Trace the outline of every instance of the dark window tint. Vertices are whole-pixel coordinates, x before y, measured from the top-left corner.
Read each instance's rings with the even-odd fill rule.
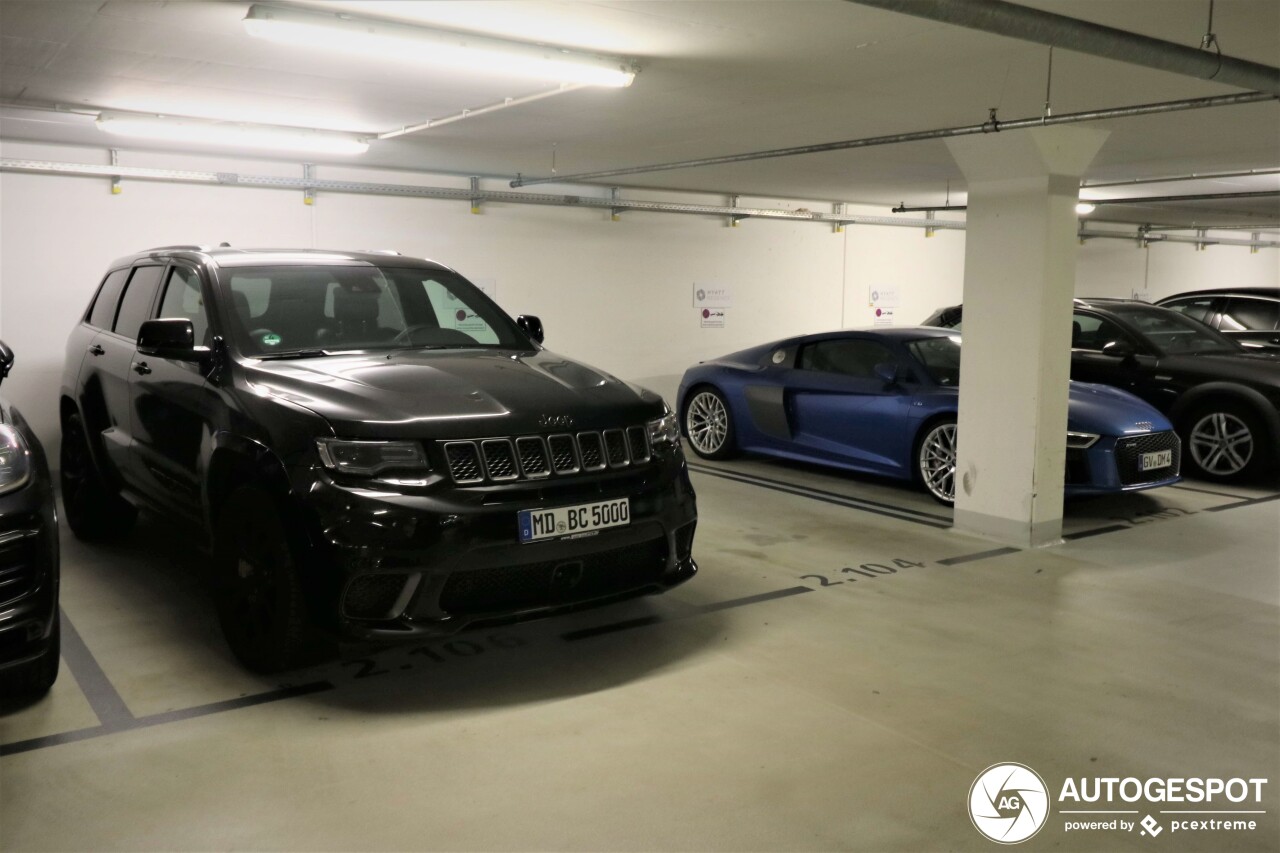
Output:
[[[198,274],[194,270],[183,267],[172,267],[158,316],[158,318],[184,318],[192,320],[195,341],[199,344],[208,345],[208,322]]]
[[[1072,348],[1097,351],[1101,351],[1107,343],[1116,341],[1129,342],[1129,339],[1115,323],[1096,316],[1076,312],[1073,316]]]
[[[163,268],[158,266],[136,268],[126,288],[113,330],[118,334],[136,341],[141,324],[148,316],[160,279]]]
[[[896,361],[891,351],[879,342],[862,339],[822,341],[805,347],[801,354],[800,369],[830,372],[857,378],[875,378],[874,368],[876,364]]]
[[[90,324],[99,328],[110,329],[113,323],[120,294],[129,273],[128,269],[114,271],[108,275],[101,286],[95,299],[88,320]]]
[[[336,265],[233,268],[227,280],[232,300],[231,334],[243,354],[257,356],[316,348],[327,350],[496,347],[527,348],[527,340],[497,306],[472,285],[449,271]]]
[[[1162,306],[1172,310],[1177,311],[1202,322],[1210,323],[1214,297],[1190,299],[1166,303]]]
[[[940,385],[953,386],[958,385],[960,370],[960,343],[958,337],[924,339],[910,342],[907,346],[912,355],[923,365],[931,378]]]
[[[1228,299],[1219,328],[1228,331],[1259,330],[1272,330],[1277,328],[1277,322],[1280,317],[1280,302],[1268,300],[1233,297]]]

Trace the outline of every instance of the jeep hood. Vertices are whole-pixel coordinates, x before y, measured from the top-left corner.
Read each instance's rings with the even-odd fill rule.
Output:
[[[248,359],[244,364],[250,392],[303,406],[323,417],[339,437],[396,438],[459,438],[529,434],[638,425],[663,413],[661,397],[596,369],[545,350],[537,352],[506,350],[428,350],[420,349],[275,360]]]

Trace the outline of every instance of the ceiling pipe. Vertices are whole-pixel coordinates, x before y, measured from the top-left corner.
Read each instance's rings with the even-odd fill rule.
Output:
[[[1216,180],[1243,177],[1259,177],[1280,174],[1280,169],[1252,169],[1241,171],[1225,172],[1193,173],[1180,175],[1146,178],[1139,178],[1111,181],[1090,181],[1086,180],[1081,182],[1081,188],[1098,188],[1144,184],[1167,183],[1196,180]]]
[[[543,177],[527,178],[519,175],[509,185],[514,188],[539,184],[583,182],[594,179],[742,162],[927,140],[941,139],[1008,130],[1148,115],[1277,100],[1278,95],[1260,92],[1206,97],[1039,117],[1000,121],[993,116],[982,124],[897,134],[673,162],[668,163]]]
[[[488,202],[588,208],[604,210],[633,210],[660,213],[803,221],[849,225],[870,225],[965,231],[967,225],[962,221],[854,215],[797,210],[752,208],[622,199],[615,196],[602,197],[482,190],[459,188],[302,178],[205,171],[181,170],[0,158],[0,172],[83,176],[96,178],[122,176],[128,178],[161,182],[335,192],[370,195],[385,195],[474,202],[475,198]],[[1148,231],[1141,229],[1136,233],[1081,228],[1079,236],[1133,240],[1146,237]],[[1280,240],[1258,239],[1213,238],[1215,243],[1262,248],[1280,248]],[[1151,241],[1203,243],[1206,239],[1162,234]]]
[[[847,0],[853,3],[1001,35],[1233,86],[1280,95],[1280,68],[1231,57],[1098,24],[998,0]]]
[[[1081,199],[1081,201],[1097,206],[1108,205],[1132,205],[1237,199],[1276,197],[1280,196],[1280,190],[1209,194],[1198,194],[1100,199]],[[967,205],[945,205],[943,206],[899,206],[891,209],[893,213],[951,211],[966,211]]]

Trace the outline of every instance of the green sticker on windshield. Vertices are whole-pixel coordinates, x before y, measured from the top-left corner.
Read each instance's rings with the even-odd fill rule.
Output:
[[[273,333],[269,333],[262,336],[261,340],[264,345],[269,346],[278,346],[281,342],[281,337],[277,334]]]

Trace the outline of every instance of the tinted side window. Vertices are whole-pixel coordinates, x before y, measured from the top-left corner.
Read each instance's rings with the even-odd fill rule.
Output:
[[[859,339],[822,341],[805,347],[801,352],[799,368],[803,369],[836,373],[857,378],[875,378],[874,368],[876,364],[897,361],[890,350],[878,342]]]
[[[1277,321],[1280,317],[1280,303],[1268,300],[1233,297],[1228,299],[1219,328],[1225,331],[1256,330],[1271,330],[1277,328]]]
[[[115,323],[113,331],[129,339],[136,340],[141,324],[148,316],[160,279],[164,267],[151,266],[136,268],[126,288]]]
[[[1072,348],[1101,351],[1106,344],[1115,341],[1129,341],[1128,336],[1115,324],[1102,318],[1087,314],[1075,313],[1073,317]]]
[[[183,318],[192,320],[195,341],[199,344],[208,345],[208,323],[198,274],[194,270],[184,267],[172,267],[158,316],[158,318]]]
[[[99,290],[89,314],[88,321],[93,326],[104,329],[110,329],[113,323],[120,294],[129,273],[128,269],[113,271],[106,277]]]
[[[1205,297],[1203,298],[1189,299],[1175,302],[1165,303],[1163,306],[1191,317],[1202,322],[1208,323],[1211,318],[1212,309],[1215,297]]]

